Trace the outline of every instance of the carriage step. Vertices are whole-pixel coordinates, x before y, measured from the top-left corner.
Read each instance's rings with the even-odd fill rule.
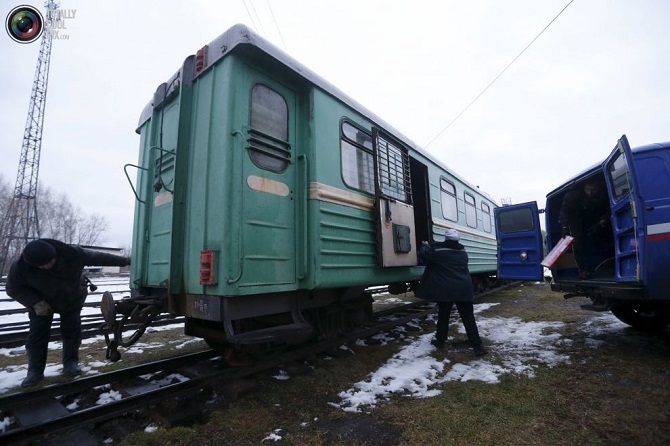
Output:
[[[251,344],[278,341],[284,341],[288,339],[301,338],[306,338],[313,334],[313,327],[307,323],[292,323],[290,324],[257,330],[228,336],[228,341],[233,343],[244,344]]]

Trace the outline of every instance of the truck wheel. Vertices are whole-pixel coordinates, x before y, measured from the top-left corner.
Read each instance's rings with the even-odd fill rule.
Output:
[[[611,307],[611,312],[621,321],[630,326],[639,330],[650,331],[660,330],[670,325],[670,311],[667,309],[645,309],[629,305],[616,305]]]

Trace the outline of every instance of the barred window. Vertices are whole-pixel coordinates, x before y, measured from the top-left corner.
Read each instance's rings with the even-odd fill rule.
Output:
[[[374,194],[374,172],[372,148],[372,139],[369,133],[356,127],[347,121],[343,121],[341,127],[341,162],[342,176],[345,184],[352,188]]]
[[[375,130],[375,147],[377,158],[377,172],[380,190],[383,195],[387,197],[399,200],[406,203],[411,203],[411,184],[409,166],[409,155],[407,150],[403,147],[395,143]]]
[[[465,210],[466,224],[471,227],[476,228],[477,226],[476,207],[475,200],[474,196],[464,191]]]
[[[442,216],[448,220],[457,221],[458,219],[458,215],[456,191],[454,184],[442,178],[440,179],[441,199]]]

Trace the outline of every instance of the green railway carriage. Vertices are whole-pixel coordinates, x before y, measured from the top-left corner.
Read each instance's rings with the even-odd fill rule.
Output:
[[[492,214],[495,201],[419,149],[411,141],[349,97],[244,26],[236,25],[186,60],[178,72],[159,87],[139,120],[140,154],[137,168],[136,195],[130,299],[141,307],[160,302],[159,309],[186,316],[186,333],[204,338],[211,344],[251,345],[300,339],[316,334],[327,336],[364,320],[371,312],[371,298],[365,288],[388,284],[391,291],[404,292],[408,284],[420,278],[423,268],[417,265],[416,249],[423,240],[440,240],[445,228],[458,228],[470,257],[470,268],[477,286],[484,286],[496,269],[496,245]],[[119,310],[128,313],[128,303]]]

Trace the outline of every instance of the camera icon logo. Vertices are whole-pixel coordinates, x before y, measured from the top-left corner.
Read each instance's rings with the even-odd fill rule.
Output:
[[[24,44],[31,43],[38,39],[42,35],[44,28],[44,19],[40,11],[32,6],[27,5],[23,5],[14,8],[9,13],[6,19],[5,25],[8,35],[16,42]]]

